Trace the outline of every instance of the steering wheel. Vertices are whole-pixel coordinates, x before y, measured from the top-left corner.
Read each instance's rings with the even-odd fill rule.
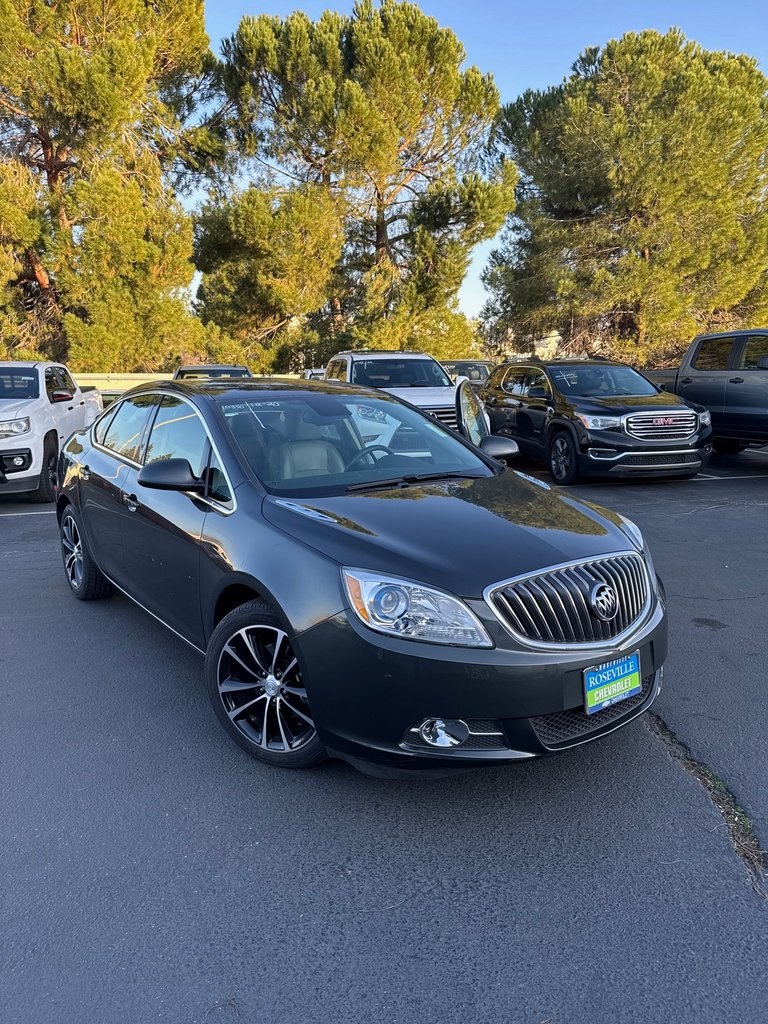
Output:
[[[360,460],[376,450],[382,451],[390,455],[397,455],[393,450],[386,446],[381,444],[374,444],[362,449],[353,455],[351,459],[345,464],[345,470],[349,470]]]

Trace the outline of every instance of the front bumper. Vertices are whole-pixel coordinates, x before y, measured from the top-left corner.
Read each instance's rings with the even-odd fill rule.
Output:
[[[0,494],[15,493],[22,493],[36,488],[39,481],[40,467],[36,462],[33,450],[27,444],[14,447],[8,446],[7,442],[0,442]]]
[[[710,430],[696,434],[684,441],[657,442],[635,438],[623,432],[613,431],[589,431],[582,430],[580,434],[580,449],[578,455],[579,472],[584,476],[634,476],[638,475],[677,476],[695,473],[705,468],[712,454],[712,435]]]
[[[609,646],[597,650],[569,649],[543,652],[517,647],[501,625],[484,615],[482,620],[498,647],[490,650],[445,647],[391,638],[371,632],[344,612],[297,636],[296,648],[319,736],[331,754],[348,760],[369,773],[390,775],[425,768],[440,772],[527,760],[586,743],[619,728],[646,710],[660,691],[667,650],[667,626],[663,598],[655,604],[646,622],[617,648]],[[588,717],[584,712],[583,669],[638,651],[643,685],[642,693]],[[429,747],[413,730],[427,718],[465,721],[473,735],[467,743],[449,749]],[[482,602],[468,602],[479,615]]]

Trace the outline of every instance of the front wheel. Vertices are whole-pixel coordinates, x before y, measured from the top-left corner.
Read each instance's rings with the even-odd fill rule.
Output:
[[[114,590],[113,586],[101,572],[92,557],[85,541],[80,520],[72,506],[67,506],[62,515],[60,533],[62,555],[67,582],[73,595],[80,600],[95,600],[110,596]]]
[[[551,475],[557,484],[568,485],[577,482],[580,476],[577,463],[577,454],[575,445],[569,433],[562,432],[555,435],[550,442],[548,452],[548,462]]]
[[[56,442],[49,438],[47,438],[44,445],[41,475],[36,489],[28,493],[29,500],[38,503],[49,503],[55,501],[55,490],[57,469],[58,451]]]
[[[325,750],[316,732],[307,693],[290,637],[266,603],[254,599],[229,613],[215,628],[206,656],[206,682],[208,695],[218,719],[232,740],[252,756],[275,766],[302,768],[313,766],[326,758]]]

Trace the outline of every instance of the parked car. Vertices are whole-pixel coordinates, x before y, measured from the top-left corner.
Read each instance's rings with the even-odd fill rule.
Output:
[[[490,417],[492,432],[515,439],[524,455],[546,462],[556,483],[572,484],[582,476],[693,476],[705,465],[711,454],[710,413],[702,407],[665,393],[627,364],[602,360],[529,360],[509,362],[495,369],[479,395]]]
[[[768,444],[768,329],[755,329],[700,335],[692,341],[678,370],[648,372],[647,376],[664,389],[707,408],[711,412],[715,451],[738,452],[752,443]]]
[[[305,368],[301,375],[302,379],[309,380],[320,380],[325,378],[325,367],[313,367],[311,368]]]
[[[0,493],[27,493],[31,500],[39,502],[53,502],[56,466],[60,449],[72,433],[91,424],[102,410],[101,395],[94,389],[84,390],[77,386],[66,367],[60,364],[48,362],[0,362]]]
[[[66,579],[73,595],[83,601],[107,596],[116,586],[205,656],[206,687],[215,712],[228,735],[248,753],[272,764],[304,768],[331,754],[380,775],[419,768],[444,770],[515,762],[577,746],[612,732],[649,708],[660,689],[668,641],[664,592],[638,528],[619,515],[569,497],[503,466],[496,458],[515,453],[515,445],[502,437],[484,437],[482,412],[468,387],[457,396],[473,421],[461,425],[481,441],[477,447],[419,410],[381,391],[334,382],[229,381],[192,384],[161,382],[137,387],[67,445],[60,462],[62,484],[57,507]],[[389,421],[418,436],[419,456],[407,456],[365,436],[371,422]]]
[[[237,378],[252,377],[250,370],[246,366],[215,364],[205,365],[187,365],[178,367],[173,375],[173,379],[206,379],[226,377],[233,377]]]
[[[447,362],[443,361],[442,365],[453,380],[463,377],[467,379],[475,390],[480,390],[487,380],[492,370],[496,364],[490,361],[480,360],[458,360]]]
[[[330,360],[325,371],[325,379],[378,388],[407,401],[452,427],[457,427],[456,410],[456,386],[438,361],[426,353],[376,350],[344,352],[339,353]]]

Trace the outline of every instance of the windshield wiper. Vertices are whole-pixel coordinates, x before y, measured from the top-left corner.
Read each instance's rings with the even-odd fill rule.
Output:
[[[481,478],[479,474],[463,471],[446,471],[439,472],[416,474],[409,474],[398,477],[353,484],[346,487],[345,493],[374,489],[382,489],[400,486],[404,487],[412,484],[431,480],[452,479],[462,478],[467,479],[477,479]]]

